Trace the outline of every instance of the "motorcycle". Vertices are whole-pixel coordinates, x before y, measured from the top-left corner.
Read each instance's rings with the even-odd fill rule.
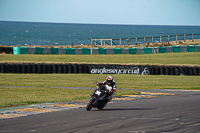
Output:
[[[93,108],[92,107],[96,108],[100,110],[101,110],[107,105],[108,101],[108,97],[110,94],[105,92],[108,92],[107,91],[106,88],[104,85],[100,85],[97,83],[95,84],[99,87],[96,89],[95,89],[91,96],[91,98],[86,107],[86,110],[89,111]],[[106,95],[104,96],[104,94],[106,93]],[[103,99],[102,97],[103,95],[104,97]]]

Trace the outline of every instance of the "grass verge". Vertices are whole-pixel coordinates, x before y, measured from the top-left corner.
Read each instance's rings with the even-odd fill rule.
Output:
[[[0,100],[0,108],[3,108],[17,106],[23,106],[33,104],[48,103],[63,102],[70,101],[74,101],[88,99],[90,98],[90,94],[92,94],[93,90],[88,90],[72,89],[52,88],[32,87],[34,88],[20,88],[4,87],[0,87],[0,93],[1,91]],[[117,92],[117,96],[129,94],[137,94],[138,92],[130,90],[123,90],[125,91],[118,90]]]
[[[105,80],[107,75],[103,74],[50,74],[0,74],[0,85],[13,86],[22,86],[43,87],[91,87],[93,88],[97,86],[93,83],[99,81],[100,82]],[[200,76],[180,76],[158,75],[136,75],[118,74],[114,74],[113,77],[116,82],[117,86],[117,88],[138,89],[175,89],[173,88],[182,89],[200,89]]]
[[[130,54],[102,55],[32,55],[28,54],[24,55],[14,55],[8,54],[4,55],[0,55],[0,58],[1,62],[20,62],[47,63],[74,63],[72,62],[81,63],[114,63],[125,64],[129,63],[134,64],[162,64],[183,65],[196,65],[200,66],[200,52],[184,52],[180,53],[170,53],[150,54]]]
[[[1,91],[0,100],[0,108],[10,107],[15,106],[29,105],[31,104],[59,102],[74,101],[78,100],[89,99],[91,94],[93,90],[74,89],[54,88],[49,87],[88,87],[95,88],[96,86],[93,82],[100,81],[104,81],[107,75],[89,74],[0,74],[0,86],[28,86],[26,87],[17,88],[13,87],[0,87],[0,93]],[[136,75],[116,74],[112,75],[117,84],[117,88],[138,89],[192,89],[200,90],[200,76],[167,76],[161,75],[157,76],[147,75]],[[129,94],[134,94],[139,93],[132,90],[117,90],[117,96]]]

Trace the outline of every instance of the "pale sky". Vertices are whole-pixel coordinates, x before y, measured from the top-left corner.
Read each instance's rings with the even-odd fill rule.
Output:
[[[196,25],[200,26],[200,0],[0,0],[0,21],[16,21],[39,22],[47,22],[70,23],[77,23],[100,24],[115,24],[148,25]]]

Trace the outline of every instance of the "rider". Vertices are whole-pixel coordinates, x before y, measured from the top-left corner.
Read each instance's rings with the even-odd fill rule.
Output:
[[[116,93],[116,89],[117,87],[115,81],[114,81],[112,76],[108,76],[104,82],[97,82],[97,85],[106,85],[106,89],[105,94],[99,99],[101,100],[105,98],[108,92],[110,94],[108,98],[108,101],[111,101],[112,97],[113,98]]]

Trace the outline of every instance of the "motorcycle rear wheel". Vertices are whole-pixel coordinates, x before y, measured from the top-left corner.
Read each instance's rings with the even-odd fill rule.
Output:
[[[91,110],[93,105],[94,99],[91,99],[88,103],[86,107],[86,110],[89,111]]]

